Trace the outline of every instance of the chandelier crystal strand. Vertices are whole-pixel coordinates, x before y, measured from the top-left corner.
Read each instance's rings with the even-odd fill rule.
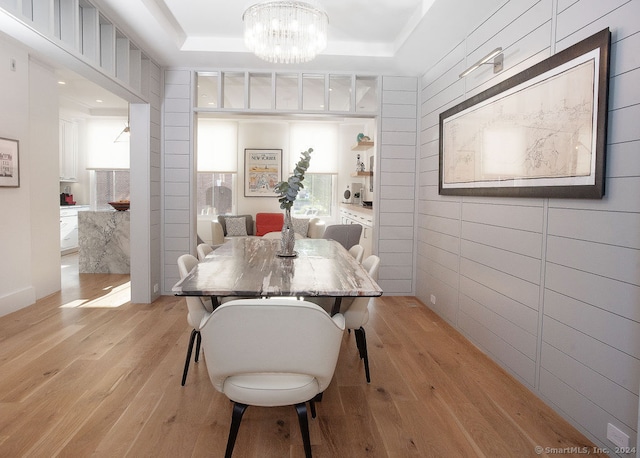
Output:
[[[319,52],[325,49],[327,42],[328,15],[318,4],[305,1],[267,1],[252,5],[243,13],[245,46],[260,58],[267,61],[277,63],[296,63],[312,61]]]

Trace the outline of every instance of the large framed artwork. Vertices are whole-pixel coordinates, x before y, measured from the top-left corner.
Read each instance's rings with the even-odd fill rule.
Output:
[[[0,138],[0,187],[19,187],[19,142],[16,140],[5,138]]]
[[[608,28],[590,37],[440,114],[439,194],[451,195],[581,198],[602,198],[604,194],[604,178],[609,67],[610,33]]]
[[[245,149],[245,167],[244,171],[245,175],[245,197],[277,197],[275,191],[275,187],[282,179],[282,149]]]

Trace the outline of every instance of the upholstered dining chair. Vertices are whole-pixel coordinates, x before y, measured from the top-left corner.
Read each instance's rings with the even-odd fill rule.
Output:
[[[202,243],[197,245],[196,249],[198,257],[198,260],[201,261],[205,258],[207,254],[211,253],[213,251],[213,247],[210,245],[206,243]]]
[[[328,386],[334,374],[344,328],[344,317],[340,314],[331,317],[319,306],[305,301],[271,298],[233,300],[219,306],[204,322],[201,329],[204,353],[210,378],[214,387],[234,402],[231,425],[226,450],[225,457],[231,457],[243,414],[249,405],[265,407],[295,405],[303,440],[306,457],[311,457],[306,401],[310,403],[311,413],[315,419],[315,400]]]
[[[357,244],[355,245],[354,245],[348,250],[351,255],[355,258],[358,263],[361,263],[363,258],[364,252],[364,247],[361,245]]]
[[[358,297],[356,298],[343,298],[341,305],[341,313],[344,314],[346,328],[354,331],[357,346],[360,358],[364,361],[365,374],[367,383],[370,383],[370,374],[367,345],[366,340],[366,334],[363,326],[368,322],[369,317],[368,304],[374,299],[367,297]],[[380,258],[375,255],[369,255],[362,263],[362,265],[373,279],[377,281],[380,262]]]
[[[190,336],[186,359],[183,373],[181,385],[185,385],[193,349],[194,341],[196,345],[195,362],[197,363],[199,359],[201,341],[200,324],[203,318],[204,318],[213,311],[213,305],[210,299],[198,297],[191,297],[187,296],[186,299],[188,310],[187,320],[192,329]],[[180,278],[185,278],[195,266],[199,262],[197,258],[189,254],[185,254],[180,256],[177,261]]]
[[[359,243],[362,230],[362,225],[358,224],[338,224],[336,225],[331,225],[327,226],[323,235],[323,239],[332,239],[340,243],[348,250],[354,245]]]

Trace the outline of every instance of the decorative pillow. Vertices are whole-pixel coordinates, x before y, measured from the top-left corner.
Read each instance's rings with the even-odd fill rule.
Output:
[[[253,230],[253,215],[236,215],[234,216],[218,215],[218,221],[223,229],[223,233],[226,237],[228,234],[226,223],[226,219],[232,217],[241,218],[245,218],[246,226],[246,235],[253,235],[254,231]]]
[[[226,223],[227,235],[230,236],[247,236],[246,223],[246,217],[226,217],[225,219]]]
[[[303,237],[307,237],[309,225],[309,219],[307,218],[292,218],[292,222],[294,230],[294,232],[302,236]]]
[[[284,220],[284,213],[256,213],[256,236],[262,236],[268,233],[273,232],[281,232]]]

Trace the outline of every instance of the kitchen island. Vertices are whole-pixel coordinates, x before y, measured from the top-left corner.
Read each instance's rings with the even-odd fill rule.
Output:
[[[130,273],[130,211],[103,210],[105,211],[84,211],[78,213],[79,264],[79,273],[103,273],[126,274]]]

